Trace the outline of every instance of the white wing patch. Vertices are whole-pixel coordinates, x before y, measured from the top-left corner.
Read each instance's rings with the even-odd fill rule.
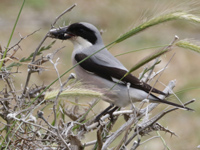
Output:
[[[122,84],[124,84],[124,82],[119,80],[120,79],[117,79],[113,77],[111,77],[113,81],[114,82]]]

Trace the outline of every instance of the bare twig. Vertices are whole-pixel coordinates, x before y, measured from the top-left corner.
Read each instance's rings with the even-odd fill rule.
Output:
[[[165,111],[162,112],[148,121],[144,123],[141,125],[140,124],[139,132],[143,131],[145,129],[153,124],[163,117],[164,115],[168,114],[168,113],[176,110],[180,108],[172,108],[172,109]],[[129,139],[125,144],[126,145],[128,145],[132,140],[134,138],[138,135],[137,134],[136,131]],[[187,105],[194,102],[196,100],[192,99],[194,100],[191,100],[188,102],[184,104]]]
[[[55,127],[50,124],[49,123],[43,116],[43,112],[39,111],[38,113],[38,117],[42,119],[44,122],[45,120],[46,125],[47,123],[49,127],[50,125],[51,128],[55,130],[58,136],[66,147],[68,150],[69,148],[69,146],[68,145],[63,138],[59,131],[58,127]]]
[[[140,144],[141,139],[136,140],[138,141],[134,141],[133,145],[130,150],[135,150]]]
[[[156,80],[156,81],[152,87],[152,89],[151,89],[147,98],[148,98],[151,92],[157,83],[159,79],[163,73],[165,71],[162,71]],[[171,49],[172,46],[178,38],[178,36],[175,36],[174,40],[170,43],[170,45],[165,48],[167,49]],[[170,58],[170,59],[166,65],[165,64],[164,70],[165,70],[171,61],[175,54]],[[158,60],[157,58],[156,63]],[[151,74],[148,75],[150,76]],[[151,73],[153,72],[149,72]]]
[[[176,34],[172,42],[166,47],[161,50],[170,49],[171,49],[173,45],[179,38]],[[147,79],[149,79],[153,71],[155,66],[158,62],[159,61],[159,57],[157,57],[153,65],[151,66],[153,66],[148,75]],[[166,68],[165,66],[164,71]],[[161,75],[160,74],[160,76],[161,76]],[[158,80],[158,79],[157,78],[157,80]]]
[[[20,35],[20,34],[19,32],[20,39],[15,45],[11,46],[8,50],[9,51],[15,47],[17,46],[20,47],[19,45],[22,41],[23,40],[34,34],[40,30],[41,29],[36,30],[29,34],[23,37]]]
[[[66,81],[62,84],[61,82],[61,85],[60,90],[56,97],[54,101],[53,109],[54,115],[54,121],[56,125],[57,119],[56,108],[58,100],[59,97],[62,92],[63,92],[64,88],[64,87],[69,81],[70,80],[74,78],[74,76],[75,75],[71,74],[70,75],[67,80],[68,81]]]
[[[43,129],[47,131],[56,136],[57,134],[46,128],[40,125],[33,123],[29,121],[24,120],[26,119],[21,119],[17,118],[14,116],[11,117],[14,119],[20,121],[24,123],[32,125]]]
[[[100,127],[97,132],[97,142],[98,146],[97,150],[101,150],[102,148],[103,143],[102,138],[102,134],[103,126],[100,126]]]
[[[45,114],[41,111],[39,111],[37,112],[38,118],[41,118],[47,125],[53,129],[57,129],[49,123],[44,117],[43,114]]]
[[[47,38],[49,34],[49,31],[48,31],[42,40],[39,44],[35,51],[33,56],[32,58],[31,65],[35,60],[35,58],[40,48],[44,42]],[[32,73],[31,70],[30,70],[28,72],[28,73],[25,84],[22,95],[21,96],[22,99],[25,95],[27,90],[27,88],[28,84]],[[58,20],[58,19],[71,10],[77,5],[75,4],[73,5],[67,9],[57,17],[56,18],[53,23],[52,25],[56,25],[55,24]],[[51,26],[51,30],[53,27],[54,26]],[[31,69],[30,67],[28,68]]]
[[[72,10],[76,5],[77,7],[77,4],[73,4],[72,6],[68,8],[64,11],[58,16],[56,18],[52,24],[52,28],[54,28],[54,26],[60,18],[68,12]]]
[[[130,119],[124,124],[116,131],[107,139],[106,140],[103,145],[102,150],[106,150],[108,147],[119,135],[125,131],[134,123],[136,118],[135,119],[133,115],[131,115]]]

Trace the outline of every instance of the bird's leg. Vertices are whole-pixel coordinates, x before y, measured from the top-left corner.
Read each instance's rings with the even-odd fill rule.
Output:
[[[107,114],[109,114],[111,119],[111,122],[115,121],[114,120],[113,112],[121,107],[115,106],[113,109],[109,110]]]
[[[112,111],[115,107],[114,107],[114,104],[112,104],[106,108],[106,109],[102,111],[100,114],[96,116],[96,118],[95,119],[94,122],[96,122],[99,121],[102,116],[105,115],[106,113],[109,113],[110,114],[109,112]],[[109,109],[113,108],[112,110]],[[117,109],[115,109],[113,112]],[[113,107],[114,107],[114,108]],[[109,111],[110,110],[110,111]]]

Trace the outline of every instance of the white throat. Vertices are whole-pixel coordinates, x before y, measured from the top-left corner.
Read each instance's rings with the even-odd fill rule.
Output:
[[[81,37],[74,37],[76,38],[71,40],[74,46],[74,50],[80,49],[84,49],[89,47],[92,46],[92,43],[91,43],[83,38]]]

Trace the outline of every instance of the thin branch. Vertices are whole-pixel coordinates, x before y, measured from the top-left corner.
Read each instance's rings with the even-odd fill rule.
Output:
[[[74,4],[70,7],[68,8],[64,11],[58,16],[56,18],[52,24],[52,28],[54,28],[54,26],[60,18],[68,12],[72,10],[75,6],[77,6],[76,2],[75,4]]]
[[[153,89],[157,83],[159,79],[163,73],[165,71],[162,71],[156,80],[156,81],[152,87],[150,91],[148,96],[146,97],[148,98]],[[167,49],[171,49],[172,46],[178,38],[178,36],[175,36],[174,40],[170,43],[170,45],[165,48]],[[175,54],[173,54],[173,55],[165,66],[164,69],[165,70],[171,61]],[[158,59],[157,58],[157,60],[158,60]]]
[[[141,139],[139,139],[133,143],[133,145],[130,150],[135,150],[140,144]]]
[[[97,140],[93,140],[95,141],[91,141],[83,144],[84,147],[90,146],[96,144]]]
[[[54,121],[56,125],[57,119],[56,108],[58,100],[58,99],[60,95],[63,91],[64,90],[64,86],[72,79],[74,78],[74,77],[73,73],[71,73],[67,80],[68,81],[66,81],[62,84],[61,82],[61,86],[59,92],[56,97],[54,101],[53,109],[54,115]]]
[[[20,32],[19,34],[20,36],[20,40],[14,45],[7,50],[9,51],[14,48],[14,47],[19,46],[20,43],[25,39],[39,31],[41,29],[38,29],[29,34],[23,37],[20,35]]]
[[[15,120],[20,121],[24,123],[32,125],[43,129],[47,131],[56,136],[57,134],[53,132],[51,131],[53,130],[50,130],[42,126],[31,122],[25,121],[25,119],[21,119],[14,117],[12,118]]]
[[[173,45],[179,38],[176,34],[172,42],[166,47],[161,50],[170,49],[171,49]],[[158,63],[159,59],[159,57],[157,57],[153,65],[153,67],[150,71],[148,75],[147,79],[150,78],[151,75],[154,69],[156,64]],[[165,66],[164,71],[166,68]],[[161,75],[160,74],[160,76],[161,76]]]
[[[39,111],[37,112],[38,118],[41,118],[47,125],[53,129],[57,129],[49,123],[44,117],[43,114],[45,114],[41,111]]]
[[[23,93],[21,97],[21,100],[25,95],[27,90],[28,84],[30,80],[31,74],[32,74],[31,69],[33,67],[28,66],[29,69],[28,74],[26,80],[26,82],[24,88]],[[48,36],[47,37],[48,33],[47,33],[40,43],[36,49],[34,54],[32,58],[32,62],[30,63],[33,63],[38,52],[40,48],[44,42],[47,38]]]
[[[50,30],[46,33],[46,34],[42,40],[39,44],[35,51],[33,56],[32,58],[31,65],[35,60],[35,58],[40,48],[44,42],[48,37]],[[28,72],[28,73],[25,84],[22,95],[21,94],[21,99],[25,96],[27,89],[30,79],[32,73],[31,70],[28,71]],[[73,5],[67,9],[62,13],[54,20],[53,25],[58,21],[58,19],[71,10],[77,5],[75,4]],[[54,26],[51,26],[51,30],[53,27]],[[28,68],[31,69],[30,67]]]
[[[116,131],[105,141],[103,145],[102,150],[107,150],[108,147],[120,134],[125,131],[134,123],[136,118],[135,119],[133,115],[132,114],[128,121],[124,124]]]
[[[150,120],[140,125],[139,132],[143,131],[145,129],[149,126],[150,126],[155,123],[165,115],[168,114],[168,113],[176,110],[180,108],[175,107],[177,108],[173,108],[166,111],[164,111],[154,117]],[[137,135],[136,131],[129,139],[125,144],[127,146],[133,139],[133,137],[134,139]],[[187,105],[194,102],[196,100],[192,99],[194,100],[191,100],[188,102],[183,105]]]

